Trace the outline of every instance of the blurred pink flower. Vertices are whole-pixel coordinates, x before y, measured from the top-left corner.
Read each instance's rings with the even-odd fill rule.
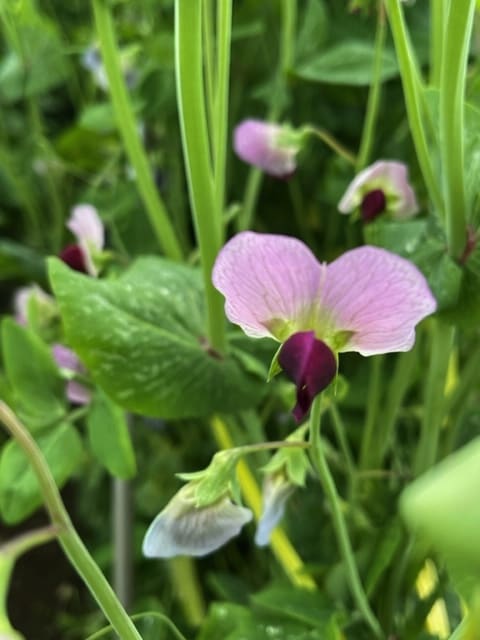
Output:
[[[54,299],[36,284],[32,284],[18,289],[15,291],[13,299],[13,310],[15,319],[18,324],[26,325],[28,321],[28,309],[32,296],[34,297],[39,305],[45,305],[45,307],[51,307],[54,303]]]
[[[76,354],[72,350],[61,344],[57,343],[52,346],[52,354],[59,368],[64,370],[67,376],[72,377],[67,381],[66,390],[66,394],[69,401],[74,404],[83,405],[88,404],[91,399],[91,391],[85,386],[73,378],[75,374],[84,375],[86,371]]]
[[[288,178],[296,171],[296,157],[301,147],[301,135],[288,127],[252,119],[241,122],[234,130],[234,149],[236,153],[243,161],[263,169],[267,174],[280,178]]]
[[[408,350],[414,345],[416,324],[436,310],[436,302],[423,275],[413,264],[397,255],[376,247],[366,246],[348,251],[330,264],[319,263],[308,247],[297,239],[285,236],[243,232],[231,239],[219,253],[213,271],[213,284],[226,298],[225,308],[227,317],[242,328],[247,335],[254,337],[271,337],[283,343],[277,361],[297,386],[297,404],[293,412],[298,422],[306,415],[315,396],[335,378],[337,354],[341,352],[356,351],[366,356],[382,353]]]
[[[93,276],[98,276],[98,269],[95,263],[96,254],[100,253],[104,246],[104,226],[95,207],[87,204],[82,204],[74,207],[67,224],[68,229],[73,233],[77,240],[77,244],[71,244],[65,247],[60,254],[60,258],[73,269],[87,273]]]
[[[346,214],[359,209],[363,222],[369,222],[385,212],[391,213],[393,217],[398,219],[413,216],[418,212],[418,206],[414,192],[408,181],[408,171],[405,164],[394,161],[378,161],[359,173],[350,184],[340,202],[338,206],[340,212]]]

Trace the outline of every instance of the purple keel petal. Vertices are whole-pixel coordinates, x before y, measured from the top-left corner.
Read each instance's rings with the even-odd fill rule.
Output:
[[[68,265],[72,269],[82,273],[88,273],[87,266],[84,253],[80,246],[76,244],[70,244],[65,247],[59,254],[60,259]]]
[[[382,189],[374,189],[366,194],[362,201],[360,209],[361,209],[361,217],[364,222],[369,222],[374,220],[385,211],[386,203],[385,195]]]
[[[299,240],[285,236],[243,232],[231,239],[220,252],[215,263],[212,276],[213,284],[226,298],[225,308],[227,317],[234,323],[240,325],[247,335],[254,337],[272,336],[282,341],[298,328],[306,328],[302,323],[318,296],[325,267],[319,263],[309,249]]]
[[[415,326],[424,318],[436,310],[436,302],[423,275],[414,265],[407,260],[380,248],[365,246],[347,252],[328,266],[326,279],[321,301],[321,309],[327,311],[337,331],[353,332],[346,344],[340,347],[340,351],[357,351],[366,356],[381,353],[409,350],[413,345],[415,337]]]
[[[287,375],[297,385],[297,403],[292,412],[295,418],[299,423],[308,412],[315,396],[322,390],[328,386],[335,376],[337,368],[337,363],[334,354],[326,344],[316,338],[313,330],[294,334],[284,343],[280,351],[278,359],[279,363]]]

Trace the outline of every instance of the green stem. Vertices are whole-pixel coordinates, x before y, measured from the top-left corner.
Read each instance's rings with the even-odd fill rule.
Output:
[[[82,578],[114,629],[122,640],[141,640],[141,637],[126,612],[121,605],[107,581],[79,537],[69,517],[49,468],[39,448],[29,433],[6,404],[0,401],[0,420],[24,452],[37,478],[44,501],[53,525],[59,529],[58,538],[63,550],[78,573]]]
[[[177,557],[169,560],[168,565],[169,572],[174,594],[181,604],[184,615],[189,625],[196,627],[201,625],[206,615],[205,604],[194,559],[189,557]]]
[[[175,11],[176,82],[181,132],[191,205],[200,252],[207,307],[207,328],[210,344],[221,355],[225,350],[225,320],[223,308],[223,298],[213,286],[211,280],[211,272],[216,257],[221,246],[220,230],[215,213],[216,204],[205,109],[205,98],[203,78],[201,3],[181,0],[176,0]]]
[[[96,26],[101,51],[109,86],[109,90],[118,128],[124,143],[128,158],[134,170],[139,192],[144,204],[147,215],[158,240],[166,256],[173,260],[181,260],[182,252],[163,202],[155,185],[145,151],[140,141],[134,114],[129,98],[120,66],[114,27],[108,0],[92,0]]]
[[[297,16],[297,4],[296,0],[282,0],[281,7],[281,31],[280,54],[280,70],[284,76],[290,69],[294,63],[295,51],[295,40]]]
[[[228,117],[229,78],[230,62],[230,51],[232,20],[232,0],[220,0],[217,4],[217,47],[216,84],[214,108],[214,171],[215,193],[215,211],[221,244],[223,241],[223,216],[225,204],[226,168]]]
[[[150,611],[137,614],[131,616],[132,620],[140,620],[146,618],[155,618],[163,622],[170,630],[175,637],[179,640],[186,640],[185,636],[180,631],[167,616],[155,611]],[[107,626],[87,638],[87,640],[97,640],[114,630],[112,626]]]
[[[367,401],[365,426],[362,439],[360,458],[360,469],[363,470],[371,468],[371,456],[377,435],[376,433],[380,406],[382,385],[382,373],[384,356],[374,356],[371,361],[370,378]]]
[[[349,537],[348,532],[339,498],[333,478],[328,467],[320,437],[321,396],[319,395],[313,402],[310,421],[310,437],[312,462],[328,500],[332,514],[333,524],[336,534],[339,547],[347,574],[352,595],[363,617],[377,638],[383,638],[383,632],[370,606],[360,579]]]
[[[304,132],[315,136],[328,146],[331,149],[350,164],[355,165],[357,161],[354,155],[342,145],[330,134],[325,130],[308,125],[302,129]]]
[[[466,68],[476,0],[455,0],[451,5],[445,30],[444,54],[442,60],[440,83],[440,147],[442,164],[443,188],[445,204],[447,240],[450,254],[458,259],[464,251],[466,240],[466,205],[464,149],[464,103]]]
[[[399,64],[409,124],[412,137],[421,171],[432,202],[439,215],[443,218],[444,212],[443,201],[441,193],[434,175],[422,117],[422,85],[419,72],[412,45],[408,34],[399,0],[385,0]]]
[[[242,210],[237,219],[237,231],[239,232],[249,229],[252,225],[256,205],[263,178],[263,172],[256,168],[251,168],[247,180],[243,202]]]
[[[415,475],[419,475],[433,465],[437,458],[440,432],[442,425],[445,409],[445,389],[450,355],[454,340],[455,328],[438,320],[434,320],[431,326],[432,332],[431,339],[430,360],[426,383],[423,416],[420,437],[415,460]]]
[[[417,350],[415,348],[410,351],[398,355],[392,379],[388,387],[383,415],[377,423],[379,427],[374,438],[372,440],[372,452],[370,458],[372,468],[377,468],[381,466],[385,455],[388,450],[392,440],[396,421],[406,393],[412,382],[412,375],[417,356]]]
[[[125,609],[129,609],[132,602],[133,582],[133,531],[132,494],[130,481],[119,478],[113,478],[112,483],[113,512],[112,525],[112,534],[114,555],[112,580],[114,591]]]
[[[354,460],[346,435],[346,429],[340,414],[336,405],[333,402],[329,404],[329,409],[336,437],[346,464],[350,482],[352,482],[357,472]]]
[[[213,0],[203,0],[203,30],[204,52],[205,85],[206,101],[206,107],[208,119],[208,129],[212,138],[215,134],[214,90],[215,84],[214,61],[214,38],[213,15]]]
[[[379,0],[377,10],[377,21],[375,42],[374,49],[374,59],[372,73],[372,83],[370,87],[367,104],[366,113],[362,134],[361,142],[356,161],[355,170],[358,173],[369,164],[378,117],[382,80],[381,82],[382,61],[386,36],[386,24],[383,0]]]
[[[430,84],[438,89],[440,85],[441,66],[442,64],[445,29],[449,6],[449,0],[430,0],[431,29],[430,36]]]

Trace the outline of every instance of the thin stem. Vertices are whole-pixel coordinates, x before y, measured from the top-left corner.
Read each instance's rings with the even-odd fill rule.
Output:
[[[177,95],[181,132],[191,205],[200,252],[207,309],[207,328],[210,344],[221,355],[225,350],[225,320],[223,308],[223,298],[213,286],[211,280],[211,273],[214,262],[221,245],[221,236],[215,213],[216,204],[206,119],[202,61],[202,42],[201,3],[176,0],[175,7],[175,38]]]
[[[122,640],[141,640],[141,637],[126,612],[121,605],[113,591],[76,532],[63,503],[58,489],[42,453],[29,433],[6,404],[0,400],[0,420],[24,452],[37,478],[45,505],[48,511],[53,525],[59,528],[58,539],[65,553],[103,611],[113,628]]]
[[[415,460],[415,475],[419,475],[434,464],[437,458],[440,433],[445,412],[445,388],[447,377],[450,355],[454,340],[455,328],[436,319],[431,326],[432,332],[431,339],[430,360],[425,389],[424,409],[420,437]]]
[[[350,447],[347,439],[345,426],[337,407],[332,401],[329,406],[330,415],[331,415],[336,437],[340,446],[347,468],[351,483],[357,472],[356,467]]]
[[[242,210],[240,214],[237,218],[237,231],[242,231],[250,228],[252,225],[256,205],[263,178],[263,172],[256,168],[251,168],[247,180],[243,202]]]
[[[176,557],[169,560],[168,565],[169,572],[174,594],[180,603],[184,614],[188,624],[194,627],[200,626],[204,619],[206,614],[204,599],[199,580],[194,558],[188,557]]]
[[[419,164],[430,197],[439,215],[443,217],[444,213],[443,200],[433,170],[422,117],[422,85],[419,71],[410,39],[404,20],[402,9],[400,5],[400,0],[385,0],[399,64],[409,125]]]
[[[370,458],[370,463],[373,468],[381,466],[384,457],[391,443],[396,422],[406,393],[412,382],[412,373],[417,357],[417,350],[415,348],[410,351],[398,355],[392,379],[388,387],[385,403],[385,408],[380,420],[377,423],[379,428],[372,440],[372,452]]]
[[[186,640],[185,636],[180,631],[169,618],[165,615],[155,611],[150,611],[137,614],[131,616],[132,620],[140,620],[146,618],[155,618],[162,621],[170,630],[178,640]],[[87,638],[86,640],[97,640],[113,630],[113,626],[107,626]]]
[[[215,81],[214,64],[214,38],[213,15],[213,0],[203,0],[203,22],[204,59],[205,81],[206,105],[208,120],[208,129],[212,138],[215,134],[214,94]]]
[[[282,0],[281,7],[281,14],[282,18],[281,23],[280,61],[280,68],[283,75],[287,73],[293,65],[295,56],[295,40],[297,16],[297,0]]]
[[[303,562],[281,527],[276,527],[271,535],[270,544],[275,556],[293,585],[313,590],[317,588],[312,577],[308,574]],[[257,483],[248,465],[244,460],[240,460],[237,465],[237,472],[241,490],[246,502],[253,512],[257,520],[261,517],[262,509],[262,497]],[[230,449],[235,446],[226,423],[217,416],[214,416],[210,423],[215,439],[222,449]]]
[[[361,445],[360,462],[360,469],[364,470],[370,468],[371,462],[371,456],[377,434],[376,431],[380,406],[382,385],[382,379],[384,356],[374,356],[371,361],[370,375],[366,411],[366,418]]]
[[[112,583],[114,590],[123,606],[128,610],[132,602],[133,582],[133,530],[132,495],[130,481],[118,478],[113,478],[112,483],[113,505],[112,532],[114,554]]]
[[[378,117],[382,80],[381,82],[382,61],[386,36],[386,21],[383,0],[379,0],[377,8],[377,21],[372,74],[372,83],[370,87],[361,141],[356,161],[355,170],[358,173],[369,164]]]
[[[465,183],[464,148],[464,101],[467,60],[475,7],[475,0],[456,0],[450,7],[445,33],[444,54],[442,60],[440,83],[440,148],[443,173],[443,190],[445,203],[447,240],[450,253],[454,258],[459,258],[465,249],[466,237],[466,219],[467,209]]]
[[[121,71],[113,22],[108,2],[104,0],[92,0],[96,26],[101,51],[109,86],[110,95],[118,128],[124,144],[128,158],[134,170],[139,192],[145,206],[145,209],[158,241],[166,256],[174,260],[181,260],[182,252],[163,202],[155,185],[145,151],[140,141],[134,114],[128,95],[123,76]]]
[[[215,194],[215,211],[221,244],[223,241],[223,216],[225,204],[226,172],[228,117],[229,82],[230,60],[230,51],[232,20],[232,0],[220,0],[217,4],[217,53],[216,80],[214,110],[214,137],[214,172]]]
[[[359,575],[350,541],[339,498],[334,481],[329,469],[324,453],[320,435],[321,397],[319,394],[313,402],[310,420],[310,437],[312,462],[327,498],[330,506],[334,528],[336,533],[338,543],[346,571],[351,592],[357,606],[365,620],[377,638],[383,638],[383,633],[378,621],[371,609]]]
[[[445,32],[445,28],[449,6],[449,0],[430,0],[431,29],[430,36],[430,84],[435,87],[439,88],[440,84],[441,68],[443,56],[443,52]]]
[[[328,132],[322,129],[310,125],[303,128],[303,132],[313,135],[319,139],[331,149],[350,164],[356,165],[357,160],[353,154],[340,143]]]

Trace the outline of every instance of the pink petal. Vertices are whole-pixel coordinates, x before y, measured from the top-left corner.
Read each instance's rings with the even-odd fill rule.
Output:
[[[92,253],[98,252],[102,250],[104,245],[104,226],[94,206],[83,204],[74,207],[70,218],[67,223],[67,227],[75,236],[84,254],[85,259],[88,271],[91,275],[97,275],[98,271],[92,259]]]
[[[226,244],[217,257],[212,276],[213,284],[226,297],[225,312],[230,321],[241,326],[247,335],[254,337],[272,336],[282,341],[296,330],[309,327],[302,326],[302,321],[318,297],[325,266],[320,264],[308,248],[300,241],[294,238],[279,235],[259,234],[247,231],[236,235]]]
[[[52,353],[56,363],[60,369],[64,369],[75,374],[85,374],[85,368],[75,353],[71,349],[61,344],[57,343],[52,346]],[[91,392],[87,387],[75,380],[68,380],[66,387],[66,395],[69,401],[75,404],[83,405],[89,403],[91,399]]]
[[[349,213],[361,205],[364,197],[370,191],[382,188],[387,198],[387,210],[399,217],[407,217],[415,214],[419,210],[415,195],[408,181],[408,171],[405,164],[394,161],[378,161],[359,173],[350,184],[340,202],[338,208],[341,213]]]
[[[234,135],[234,149],[237,155],[243,160],[262,169],[270,175],[281,178],[290,176],[296,170],[296,156],[299,150],[298,145],[282,142],[281,138],[285,131],[283,127],[257,120],[250,119],[244,121],[235,128]]]
[[[425,278],[415,266],[407,260],[380,248],[365,246],[347,252],[328,266],[326,279],[320,305],[321,311],[329,314],[332,323],[338,331],[354,332],[340,351],[357,351],[366,356],[381,353],[409,350],[413,345],[415,337],[415,326],[424,318],[435,311],[436,303]]]

